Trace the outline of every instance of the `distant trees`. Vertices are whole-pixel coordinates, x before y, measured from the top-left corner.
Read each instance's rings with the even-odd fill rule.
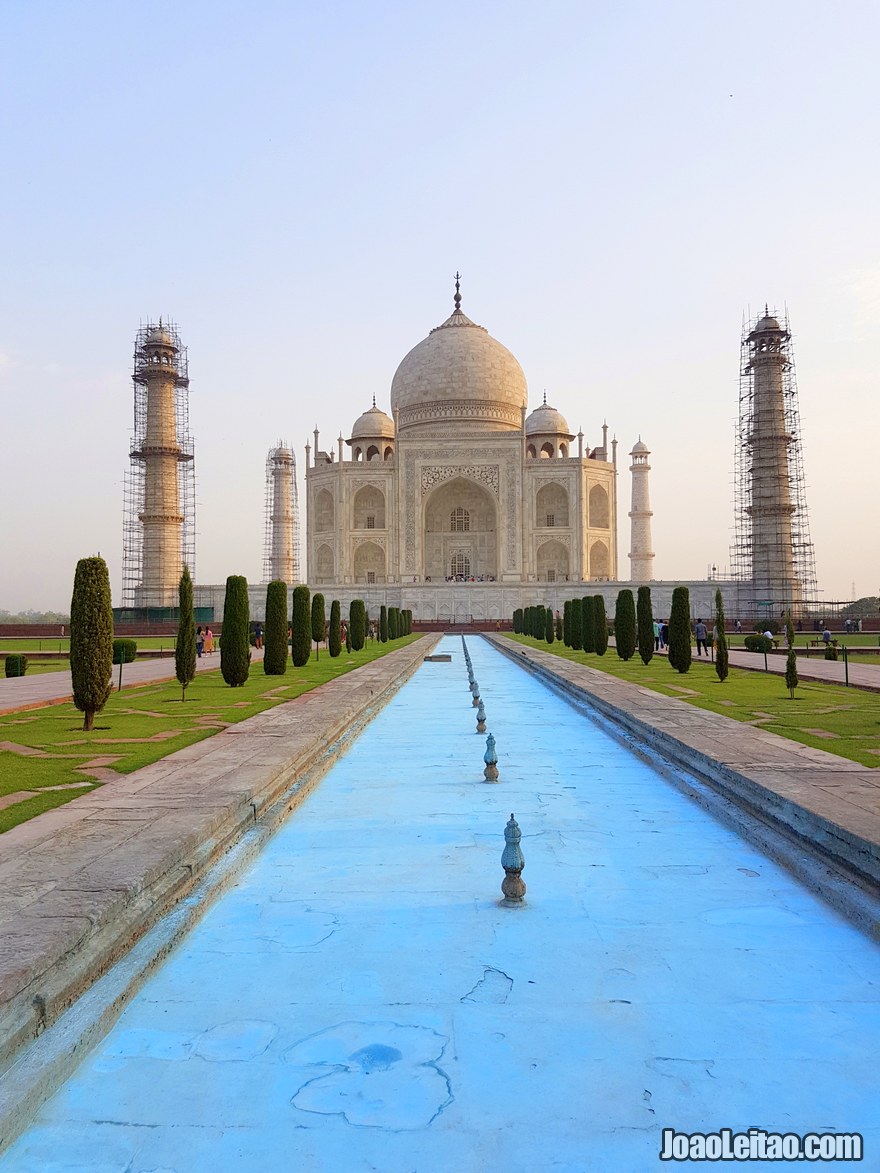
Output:
[[[179,610],[178,628],[175,646],[175,663],[176,677],[181,686],[182,691],[181,702],[185,701],[185,694],[188,684],[192,682],[196,673],[196,628],[193,609],[193,584],[189,569],[186,565],[180,578],[178,590]]]
[[[790,700],[795,698],[795,690],[799,682],[797,670],[797,660],[794,645],[794,630],[792,622],[791,612],[789,609],[786,619],[786,633],[788,648],[785,675],[785,683],[789,690]]]
[[[221,637],[221,671],[224,681],[231,687],[241,687],[248,679],[250,659],[250,629],[248,592],[246,578],[232,575],[227,578]]]
[[[563,637],[563,624],[561,615],[557,610],[555,617],[555,635],[557,640],[561,641]]]
[[[269,675],[282,675],[286,673],[288,657],[288,591],[286,582],[282,580],[274,580],[267,585],[266,608],[266,618],[264,630],[264,674]]]
[[[380,607],[379,626],[379,638],[380,642],[384,643],[388,641],[388,630],[387,607],[383,603]]]
[[[571,639],[570,647],[574,650],[581,650],[583,646],[582,631],[583,614],[582,599],[576,598],[571,601],[570,613]]]
[[[671,666],[681,673],[687,673],[691,665],[692,657],[689,592],[687,587],[679,586],[673,589],[669,623],[669,641],[668,658]]]
[[[304,585],[294,587],[292,602],[292,630],[291,659],[295,667],[301,667],[307,664],[310,658],[311,646],[311,626],[310,593],[309,588]]]
[[[595,596],[585,596],[582,600],[582,647],[584,652],[592,653],[596,651],[595,640]]]
[[[341,653],[342,644],[341,633],[341,611],[339,601],[334,599],[331,604],[329,625],[328,642],[328,647],[329,655],[333,658],[338,657]]]
[[[715,596],[715,668],[719,681],[723,683],[729,675],[729,655],[725,629],[725,617],[721,590],[717,588]]]
[[[324,640],[326,619],[324,594],[316,592],[312,598],[311,611],[311,637],[316,645],[316,659],[319,659],[319,644]]]
[[[571,647],[571,600],[564,601],[562,624],[562,638],[566,647]]]
[[[598,655],[602,656],[606,654],[608,646],[608,627],[605,607],[604,596],[597,594],[594,599],[594,649]]]
[[[109,576],[105,561],[100,556],[80,559],[76,567],[71,605],[70,624],[70,661],[74,706],[84,713],[83,730],[92,731],[95,714],[103,709],[112,691],[113,619]]]
[[[519,608],[514,610],[512,620],[512,628],[514,634],[522,634],[523,628],[523,610]]]
[[[618,594],[615,607],[614,624],[616,651],[619,658],[624,661],[628,661],[633,655],[636,649],[637,640],[636,633],[636,615],[634,598],[631,590],[623,589]]]
[[[351,650],[358,651],[363,649],[366,636],[366,609],[363,600],[353,599],[350,605],[348,632],[350,637]]]
[[[553,644],[555,637],[555,623],[552,609],[546,607],[545,614],[545,639],[548,644]]]
[[[637,633],[639,654],[646,666],[654,656],[654,625],[650,589],[646,586],[639,586],[637,593]]]

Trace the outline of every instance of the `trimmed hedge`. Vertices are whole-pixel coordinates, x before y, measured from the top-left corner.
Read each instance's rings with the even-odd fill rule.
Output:
[[[267,585],[266,606],[266,618],[264,630],[264,674],[269,675],[282,675],[286,674],[288,655],[288,595],[287,584],[282,580],[274,580]]]
[[[331,604],[329,625],[328,646],[329,655],[334,658],[338,657],[341,653],[342,644],[341,635],[341,612],[339,600],[334,599]]]
[[[570,647],[574,650],[581,650],[583,646],[583,639],[582,626],[583,618],[582,599],[576,598],[571,601],[570,614]]]
[[[294,667],[302,667],[309,662],[311,650],[311,627],[310,594],[309,588],[303,584],[294,588],[292,606],[292,633],[291,656]]]
[[[363,600],[353,599],[350,605],[350,609],[348,631],[350,639],[351,650],[358,651],[363,649],[366,637],[366,609]]]
[[[137,644],[135,640],[127,638],[114,638],[112,648],[112,662],[114,665],[131,663],[136,660]]]
[[[688,673],[692,660],[689,590],[682,585],[673,589],[669,623],[669,639],[668,658],[670,665],[680,673]]]
[[[773,642],[770,638],[760,634],[752,634],[744,636],[744,648],[750,652],[765,653],[770,653],[773,649]]]
[[[582,599],[582,647],[584,652],[591,653],[596,651],[595,635],[596,629],[595,604],[596,596],[587,596]]]
[[[628,661],[635,652],[637,643],[636,630],[636,615],[634,598],[631,590],[625,589],[618,592],[615,610],[614,624],[617,656],[624,661]]]
[[[221,671],[224,681],[231,687],[241,687],[247,680],[249,675],[250,653],[250,629],[247,581],[244,577],[232,575],[227,578],[220,649],[221,653]]]
[[[26,655],[18,653],[14,653],[6,656],[5,661],[5,674],[6,678],[20,677],[25,675],[29,661]]]
[[[316,592],[312,598],[310,623],[311,627],[311,638],[316,644],[316,659],[319,658],[319,643],[324,640],[326,623],[325,600],[323,594]]]
[[[185,700],[186,689],[195,677],[197,656],[196,632],[193,607],[193,585],[189,569],[185,565],[179,582],[178,593],[179,610],[178,629],[175,644],[175,675],[182,688],[181,702]]]
[[[103,709],[112,691],[113,619],[108,569],[103,558],[96,556],[82,559],[77,563],[70,611],[70,660],[73,700],[75,707],[84,713],[83,729],[88,732],[93,728],[94,716]]]
[[[637,593],[637,635],[639,656],[646,666],[653,657],[655,648],[654,629],[650,588],[646,586],[639,586]]]
[[[601,656],[606,654],[608,646],[608,629],[604,599],[603,595],[596,595],[594,601],[594,651]]]

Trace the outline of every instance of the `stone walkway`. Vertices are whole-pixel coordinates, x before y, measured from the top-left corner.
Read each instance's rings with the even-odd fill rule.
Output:
[[[63,702],[71,701],[71,678],[69,670],[20,677],[0,679],[0,713],[20,711]],[[123,692],[127,686],[157,682],[175,678],[175,665],[173,657],[140,660],[123,666]],[[213,655],[199,657],[195,666],[198,673],[220,668],[220,654],[218,649]],[[252,649],[252,663],[262,662],[263,650]],[[114,691],[118,681],[119,667],[114,665],[113,679]]]
[[[797,668],[800,679],[840,685],[845,685],[845,667],[842,657],[837,661],[827,661],[819,657],[798,657]],[[851,662],[848,666],[849,685],[872,691],[880,691],[880,662],[876,665]],[[758,653],[734,650],[729,653],[729,663],[737,667],[764,672],[764,656]],[[786,656],[776,653],[767,655],[767,671],[784,676]],[[694,649],[694,658],[696,662],[706,657],[697,657]]]

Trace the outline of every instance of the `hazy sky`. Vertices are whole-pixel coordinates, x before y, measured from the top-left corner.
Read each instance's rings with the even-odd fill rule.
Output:
[[[281,437],[294,445],[298,461],[316,423],[325,448],[375,399],[386,410],[396,364],[452,307],[452,274],[461,268],[464,311],[514,352],[525,370],[533,407],[543,395],[596,445],[604,417],[626,453],[640,434],[650,446],[657,578],[703,577],[711,563],[726,568],[733,519],[732,472],[742,314],[768,303],[790,313],[797,363],[809,509],[822,598],[847,598],[880,590],[877,355],[880,333],[878,142],[880,7],[875,3],[556,2],[438,3],[157,2],[6,0],[0,7],[0,437],[0,609],[67,608],[76,559],[98,551],[109,561],[115,603],[121,587],[122,495],[132,417],[131,354],[138,322],[164,315],[177,321],[189,354],[198,493],[197,581],[262,575],[265,453]],[[629,478],[625,459],[619,483],[620,563],[627,566]]]

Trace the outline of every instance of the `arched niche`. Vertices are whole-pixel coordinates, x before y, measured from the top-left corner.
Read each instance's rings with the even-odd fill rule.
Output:
[[[385,552],[377,543],[367,541],[357,546],[354,553],[354,577],[356,583],[381,583],[385,581],[386,574],[385,561]]]
[[[457,577],[486,581],[496,578],[498,560],[497,537],[497,501],[488,489],[466,478],[457,477],[437,487],[426,500],[423,515],[423,544],[424,574],[435,582]],[[467,571],[457,575],[452,573],[452,559],[460,555],[457,565],[467,567]]]
[[[356,492],[353,501],[353,529],[384,529],[386,524],[385,515],[385,496],[376,486],[365,486]]]
[[[555,453],[555,449],[553,443],[548,441],[543,443],[540,450],[540,459],[549,459],[554,457]]]
[[[314,578],[315,583],[326,583],[333,582],[335,577],[335,562],[333,550],[329,545],[323,543],[316,549],[316,564]]]
[[[589,493],[589,527],[606,529],[610,528],[610,508],[608,492],[601,485],[593,485]]]
[[[601,541],[596,541],[590,546],[589,555],[589,577],[593,579],[610,579],[610,561],[608,545]]]
[[[527,447],[527,457],[531,459],[535,459],[537,455],[535,445],[530,443]]]
[[[551,582],[567,581],[569,576],[569,554],[564,544],[556,540],[548,540],[538,546],[536,553],[536,564],[538,581]]]
[[[537,528],[567,527],[569,523],[569,496],[567,490],[560,484],[554,482],[542,486],[538,489],[535,499],[535,524]]]
[[[389,461],[393,458],[393,447],[389,446],[386,446],[384,454],[384,460]]]
[[[379,447],[375,443],[368,446],[366,453],[366,460],[369,461],[380,459],[381,455]]]
[[[314,500],[315,508],[315,531],[319,533],[332,531],[334,527],[335,515],[334,498],[328,489],[321,489],[316,495]]]

